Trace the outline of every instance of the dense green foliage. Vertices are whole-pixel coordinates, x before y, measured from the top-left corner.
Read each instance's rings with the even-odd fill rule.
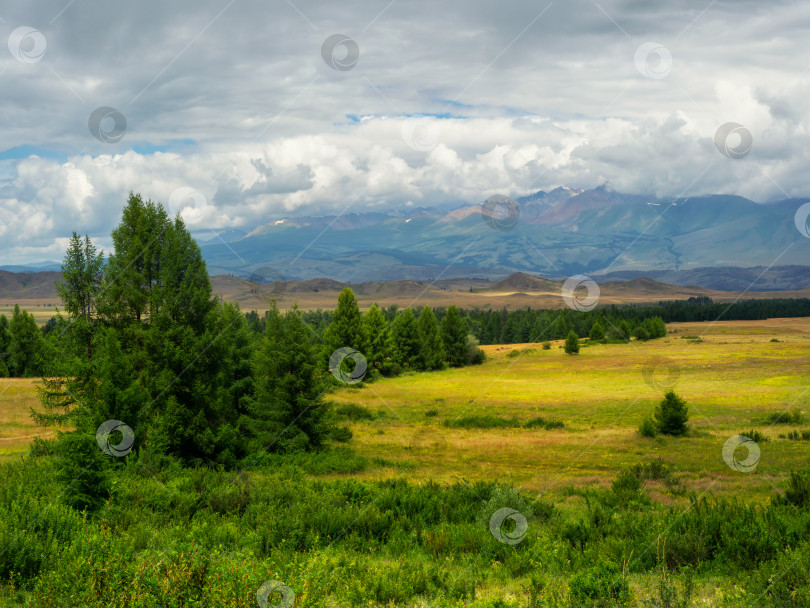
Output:
[[[47,454],[47,447],[38,448],[46,454],[3,466],[0,472],[0,601],[4,605],[52,606],[56,596],[62,605],[139,608],[163,606],[255,607],[256,591],[265,580],[282,580],[296,593],[296,606],[365,605],[514,607],[629,606],[653,605],[687,588],[690,577],[731,577],[737,588],[721,606],[806,607],[810,593],[810,509],[800,504],[745,505],[737,501],[692,497],[687,505],[667,508],[652,501],[646,493],[647,479],[669,479],[674,473],[657,461],[623,472],[609,488],[571,491],[562,510],[547,500],[493,483],[418,486],[395,480],[377,482],[323,481],[311,476],[333,472],[330,462],[353,462],[350,454],[325,452],[307,459],[277,455],[251,472],[234,474],[203,467],[183,469],[171,458],[157,460],[134,454],[121,466],[98,470],[106,485],[97,498],[102,506],[94,513],[82,514],[65,504],[70,499],[53,480],[61,457]],[[492,513],[503,507],[515,508],[528,518],[528,532],[518,544],[499,543],[488,528]],[[660,588],[638,594],[628,582],[639,573],[660,578]],[[492,591],[506,585],[514,590],[508,601]],[[355,459],[355,470],[370,463]]]
[[[676,435],[682,435],[686,433],[687,429],[686,424],[688,420],[688,407],[684,399],[675,394],[674,391],[668,391],[657,407],[654,415],[657,429],[661,434]]]
[[[564,345],[564,349],[565,353],[571,355],[578,354],[580,349],[579,342],[579,338],[577,334],[572,329],[566,337]]]

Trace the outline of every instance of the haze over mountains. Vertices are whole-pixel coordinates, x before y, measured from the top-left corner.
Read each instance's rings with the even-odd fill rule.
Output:
[[[764,271],[764,277],[753,289],[799,289],[810,285],[810,274],[804,266],[810,259],[810,241],[797,231],[794,222],[795,210],[807,199],[791,199],[763,205],[739,196],[717,195],[671,199],[615,192],[604,186],[589,191],[563,187],[516,199],[521,213],[511,230],[495,230],[483,221],[479,205],[466,205],[454,209],[418,208],[328,216],[275,218],[247,233],[197,233],[211,274],[228,274],[272,280],[326,277],[343,282],[385,281],[402,279],[421,280],[461,277],[500,279],[516,271],[558,278],[580,273],[604,275],[617,280],[648,276],[673,284],[694,284],[717,289],[745,289]],[[741,271],[724,269],[762,267]]]
[[[516,199],[520,212],[495,229],[484,221],[480,205],[411,208],[378,212],[348,212],[341,215],[274,218],[249,232],[230,230],[219,233],[204,229],[195,231],[211,275],[231,275],[257,282],[325,278],[344,283],[383,282],[401,280],[426,281],[459,278],[475,278],[496,281],[518,271],[558,279],[585,273],[600,281],[623,281],[646,277],[668,284],[722,290],[797,290],[810,288],[810,242],[794,226],[795,211],[808,199],[788,199],[764,205],[739,196],[715,195],[670,199],[619,193],[604,186],[590,190],[562,187]],[[60,269],[58,261],[25,266],[0,266],[4,271],[25,272]]]

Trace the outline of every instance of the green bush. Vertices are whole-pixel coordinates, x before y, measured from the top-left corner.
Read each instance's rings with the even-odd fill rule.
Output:
[[[548,341],[546,341],[542,343],[542,349],[545,350],[550,350],[551,348],[551,343]]]
[[[779,424],[794,425],[798,425],[803,424],[805,419],[803,414],[799,409],[794,409],[790,411],[775,412],[768,415],[761,419],[760,422],[764,424],[775,425]]]
[[[639,432],[642,436],[649,437],[656,437],[658,433],[658,428],[655,422],[651,417],[647,416],[643,419],[639,428]]]
[[[739,433],[739,435],[746,437],[757,443],[762,443],[770,441],[768,437],[756,430],[752,429],[751,430]]]
[[[602,607],[627,605],[631,599],[629,585],[624,575],[616,565],[610,561],[602,560],[597,565],[586,568],[572,576],[569,580],[569,587],[572,599],[576,601],[576,606],[587,606]]]
[[[542,417],[537,417],[527,421],[524,425],[524,427],[529,428],[534,428],[538,427],[550,430],[564,427],[564,423],[560,421],[552,420],[548,420]]]
[[[788,487],[783,495],[777,495],[771,502],[776,505],[791,505],[798,508],[805,508],[810,506],[810,471],[798,472],[793,471],[791,474]]]
[[[373,412],[364,406],[353,403],[348,403],[337,406],[334,410],[335,414],[338,418],[347,419],[352,421],[367,420],[372,420],[376,418]]]
[[[651,339],[649,331],[643,325],[639,325],[634,328],[633,333],[633,337],[640,341],[647,341]]]
[[[488,415],[472,415],[444,421],[444,426],[451,428],[479,429],[500,428],[514,428],[522,426],[520,422],[515,418],[504,418]]]

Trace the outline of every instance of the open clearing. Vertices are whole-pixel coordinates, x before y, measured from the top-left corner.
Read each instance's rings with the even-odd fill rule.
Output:
[[[810,319],[775,319],[766,321],[670,324],[668,337],[644,343],[584,346],[578,356],[565,356],[558,341],[547,351],[537,344],[487,346],[488,361],[481,366],[404,376],[338,392],[333,399],[339,403],[356,403],[375,411],[377,419],[352,423],[354,449],[364,456],[384,458],[396,467],[369,471],[364,477],[381,478],[405,474],[411,480],[457,481],[496,480],[542,492],[585,484],[608,484],[622,468],[658,457],[671,464],[689,490],[719,494],[744,493],[744,500],[764,500],[793,470],[810,464],[810,443],[777,438],[796,427],[764,424],[760,419],[775,412],[810,409]],[[651,413],[670,382],[689,405],[691,433],[685,438],[643,438],[636,432],[643,417]],[[761,445],[761,461],[753,474],[742,474],[724,464],[721,449],[728,438],[753,428],[760,430],[771,440]],[[495,415],[525,421],[538,416],[564,422],[563,429],[448,429],[443,423],[465,416]],[[649,384],[643,369],[658,363]]]

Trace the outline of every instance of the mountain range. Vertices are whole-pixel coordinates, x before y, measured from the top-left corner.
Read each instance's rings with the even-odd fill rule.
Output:
[[[514,199],[513,209],[495,210],[508,217],[492,222],[480,205],[464,205],[454,208],[424,207],[385,211],[355,212],[329,216],[278,217],[246,233],[234,230],[197,234],[211,274],[227,274],[255,280],[302,280],[321,277],[353,283],[407,279],[421,281],[460,277],[498,280],[517,271],[559,279],[575,274],[598,275],[617,280],[646,276],[677,285],[697,285],[720,289],[799,289],[810,285],[810,274],[804,266],[810,262],[810,241],[797,230],[793,220],[797,209],[808,199],[789,199],[767,204],[732,195],[667,198],[620,193],[603,186],[590,190],[559,188]],[[764,271],[763,281],[753,281]]]

